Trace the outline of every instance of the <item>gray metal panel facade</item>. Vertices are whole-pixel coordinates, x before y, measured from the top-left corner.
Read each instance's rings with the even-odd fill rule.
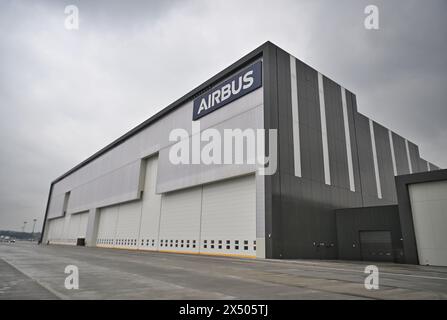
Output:
[[[162,193],[185,188],[227,178],[255,172],[257,168],[256,165],[245,164],[236,166],[223,164],[209,165],[200,164],[196,165],[183,164],[173,165],[169,159],[169,151],[173,143],[171,142],[159,150],[159,170],[157,180],[157,193]],[[218,130],[223,138],[225,129],[239,129],[244,130],[250,128],[259,129],[263,129],[263,110],[262,99],[263,97],[262,88],[200,119],[201,129],[213,128]],[[201,144],[202,148],[207,142],[202,142]],[[189,140],[190,146],[192,137],[190,135]],[[189,113],[183,117],[191,117]],[[246,155],[244,155],[244,163],[246,163]]]
[[[48,218],[56,217],[62,214],[63,199],[66,192],[71,191],[68,212],[77,212],[133,200],[139,199],[142,188],[140,181],[142,159],[154,153],[159,153],[159,161],[160,165],[157,178],[157,193],[167,192],[257,171],[255,165],[241,165],[237,166],[225,165],[173,165],[169,160],[169,148],[175,143],[168,140],[171,129],[180,128],[185,129],[191,137],[192,115],[192,102],[188,102],[166,116],[161,120],[148,127],[55,184],[50,202]],[[201,130],[213,127],[222,133],[224,129],[239,128],[243,130],[247,128],[262,129],[263,125],[262,87],[216,111],[200,120]]]
[[[360,241],[360,231],[390,231],[391,235],[395,262],[404,262],[402,241],[400,240],[402,236],[400,224],[398,206],[396,205],[387,206],[356,208],[342,209],[336,210],[336,219],[338,243],[338,258],[346,260],[362,260]]]
[[[334,209],[338,207],[355,206],[362,206],[361,192],[357,157],[353,156],[354,181],[357,188],[356,192],[350,191],[348,178],[346,144],[343,126],[341,87],[324,76],[326,112],[328,136],[328,145],[330,162],[331,184],[326,186],[323,165],[323,153],[318,85],[318,73],[312,68],[297,60],[296,65],[298,103],[302,177],[295,177],[293,162],[292,122],[289,54],[279,49],[277,53],[278,98],[279,156],[279,170],[277,174],[279,182],[279,195],[273,195],[273,223],[281,226],[279,231],[281,235],[273,238],[280,242],[279,246],[273,245],[277,250],[272,257],[329,258],[337,258],[335,220]],[[354,132],[353,111],[353,100],[351,94],[347,91],[348,124],[351,132]],[[357,152],[355,134],[350,135],[353,152]]]
[[[361,183],[361,191],[363,206],[367,206],[376,205],[379,201],[377,193],[376,179],[375,176],[371,137],[369,125],[369,119],[360,113],[356,113],[354,118],[355,120],[356,134],[358,153],[357,155],[359,160],[359,172]]]
[[[331,185],[340,188],[349,189],[348,160],[346,150],[346,141],[345,136],[343,114],[341,93],[340,86],[333,81],[325,77],[324,78],[324,88],[327,123],[327,133],[329,154],[333,156],[330,159],[330,165]]]
[[[340,243],[337,244],[337,231],[335,209],[397,204],[397,200],[394,182],[394,174],[391,148],[388,129],[372,121],[372,138],[370,119],[357,112],[356,97],[346,89],[346,103],[351,144],[352,162],[355,191],[350,190],[348,171],[346,137],[344,133],[341,86],[323,75],[323,80],[330,175],[330,185],[325,183],[321,119],[318,80],[318,72],[300,61],[295,60],[296,72],[300,161],[294,162],[294,142],[291,88],[290,54],[274,46],[270,51],[265,68],[269,68],[270,77],[265,89],[265,128],[279,128],[278,171],[274,176],[266,177],[266,238],[268,243],[267,258],[316,258],[333,259],[338,257]],[[405,139],[392,132],[398,174],[409,173],[409,168]],[[421,170],[419,165],[420,159],[417,146],[408,141],[410,159],[414,172]],[[294,164],[301,164],[301,176],[295,176]],[[373,141],[377,159],[374,160]]]
[[[393,204],[397,203],[396,193],[394,179],[394,174],[393,170],[392,161],[391,148],[388,133],[388,129],[378,123],[374,123],[375,138],[377,153],[381,185],[382,193],[382,198],[381,205],[388,204]]]
[[[392,134],[395,153],[397,172],[398,175],[408,174],[410,173],[407,156],[406,154],[405,139],[393,132]]]
[[[412,172],[415,173],[420,172],[427,171],[425,167],[425,170],[421,170],[419,166],[420,159],[419,148],[417,145],[409,141],[408,142],[410,156],[410,160],[412,165]]]

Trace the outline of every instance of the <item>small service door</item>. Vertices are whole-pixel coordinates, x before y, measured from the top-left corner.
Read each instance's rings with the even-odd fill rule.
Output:
[[[381,231],[360,231],[360,240],[362,259],[366,261],[387,261],[392,262],[394,261],[394,257],[392,248],[391,233],[390,231],[383,230]]]

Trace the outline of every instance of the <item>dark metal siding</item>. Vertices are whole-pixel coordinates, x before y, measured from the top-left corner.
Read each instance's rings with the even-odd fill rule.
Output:
[[[405,141],[403,138],[395,133],[392,133],[395,156],[397,172],[398,175],[406,174],[410,173],[409,169],[407,156],[406,152]]]
[[[347,105],[348,117],[350,132],[351,144],[351,148],[353,155],[353,166],[355,186],[356,193],[362,193],[362,189],[360,172],[360,168],[357,143],[356,127],[355,122],[355,116],[357,113],[357,107],[356,96],[352,93],[346,90],[347,96]],[[354,202],[352,198],[350,202]],[[363,204],[363,198],[362,200],[362,206]],[[353,196],[358,196],[356,195],[350,195]]]
[[[374,123],[374,129],[377,155],[382,194],[383,199],[380,201],[382,205],[389,204],[396,204],[397,202],[395,186],[394,179],[394,174],[392,161],[391,148],[389,140],[388,129],[377,123]]]
[[[409,141],[408,140],[408,145],[409,149],[410,159],[412,167],[413,173],[416,173],[421,171],[419,166],[419,162],[420,158],[419,150],[418,146],[413,143]]]
[[[275,174],[265,176],[265,226],[266,258],[280,258],[282,254],[282,238],[280,206],[281,202],[280,179],[279,168]],[[278,140],[281,139],[282,133],[278,128],[278,96],[277,47],[269,43],[265,47],[263,52],[264,76],[264,123],[265,129],[274,129],[278,130]],[[265,146],[265,150],[269,150],[269,140],[266,133]],[[280,154],[282,147],[278,142],[278,160],[280,163]]]
[[[355,120],[357,143],[360,175],[363,204],[365,206],[370,206],[379,204],[379,200],[377,194],[377,189],[375,177],[374,164],[370,131],[369,124],[369,119],[360,113],[355,113]]]
[[[329,149],[330,161],[331,185],[350,190],[349,182],[348,163],[346,148],[346,142],[344,126],[342,102],[341,91],[341,87],[333,81],[325,77],[324,78],[324,86],[327,126],[328,148]]]
[[[321,133],[321,125],[318,88],[318,73],[312,68],[297,60],[296,64],[297,72],[299,123],[301,152],[302,178],[295,177],[294,171],[293,135],[291,101],[290,58],[288,53],[278,49],[277,57],[278,77],[278,117],[280,153],[279,157],[280,193],[280,211],[275,211],[273,215],[280,215],[282,238],[282,245],[280,251],[281,258],[312,258],[333,259],[337,257],[335,219],[334,208],[362,205],[360,182],[358,171],[358,162],[355,155],[353,159],[354,174],[357,191],[353,192],[349,190],[349,183],[340,86],[324,77],[326,110],[327,114],[328,143],[331,171],[331,183],[330,187],[324,183],[323,151]],[[351,138],[351,143],[356,153],[355,128],[353,117],[353,111],[355,104],[353,95],[347,91],[348,116],[350,120]]]
[[[300,129],[302,177],[311,180],[324,183],[323,156],[323,151],[321,137],[321,122],[319,106],[318,79],[318,73],[313,69],[298,60],[296,61],[297,73],[298,95],[299,125]],[[290,96],[290,75],[286,80],[288,84],[285,86],[283,95]],[[291,104],[283,105],[287,110],[289,119],[291,119]],[[289,55],[287,54],[282,57],[283,62],[289,61]],[[285,124],[287,129],[291,134],[291,122]],[[287,73],[288,67],[283,71]]]
[[[324,178],[324,167],[317,71],[300,61],[296,60],[301,166],[302,177],[295,177],[294,173],[293,124],[291,102],[290,55],[279,48],[273,47],[268,49],[269,54],[264,53],[265,79],[265,128],[279,128],[278,137],[278,171],[275,175],[266,177],[266,223],[267,257],[284,258],[310,258],[335,259],[346,242],[337,243],[337,234],[336,209],[395,204],[397,200],[394,182],[394,175],[388,129],[374,122],[374,130],[380,180],[383,199],[378,198],[370,131],[368,118],[357,112],[356,96],[346,90],[346,98],[350,132],[355,188],[355,192],[350,191],[342,106],[341,89],[339,85],[327,77],[323,77],[325,98],[331,181],[331,185],[326,185]],[[393,133],[393,137],[398,173],[409,173],[408,162],[404,139]],[[379,224],[393,226],[393,243],[395,242],[396,226],[396,214],[387,209],[383,214],[391,213],[390,221],[379,213],[373,215],[371,226]],[[416,145],[409,144],[411,158],[414,168],[419,170],[420,156]],[[348,223],[342,230],[349,230],[353,226]]]
[[[401,238],[402,238],[399,216],[398,205],[391,205],[389,206],[369,207],[344,209],[336,210],[337,237],[338,239],[338,255],[339,259],[350,260],[362,260],[360,241],[360,231],[391,231],[392,244],[394,255],[394,262],[404,262],[403,249]]]
[[[421,158],[419,160],[419,172],[427,172],[428,170],[427,163],[429,163],[425,160]]]

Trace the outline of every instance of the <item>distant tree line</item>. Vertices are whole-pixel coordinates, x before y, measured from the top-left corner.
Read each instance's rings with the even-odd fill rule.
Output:
[[[4,236],[4,237],[8,236],[11,238],[22,240],[26,240],[33,239],[37,240],[40,239],[40,232],[30,233],[32,232],[24,232],[14,231],[4,230],[0,230],[0,236]]]

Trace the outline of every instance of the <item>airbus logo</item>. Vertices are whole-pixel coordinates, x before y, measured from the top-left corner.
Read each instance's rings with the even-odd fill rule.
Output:
[[[217,90],[208,95],[207,99],[205,97],[201,99],[198,114],[221,103],[225,101],[233,95],[237,95],[242,89],[245,90],[249,88],[253,85],[253,70],[246,72],[243,76],[239,76],[237,80],[232,80],[231,84],[229,83]]]
[[[262,62],[258,61],[234,75],[217,86],[206,92],[195,99],[193,105],[193,120],[196,120],[241,97],[253,91],[262,86]]]

